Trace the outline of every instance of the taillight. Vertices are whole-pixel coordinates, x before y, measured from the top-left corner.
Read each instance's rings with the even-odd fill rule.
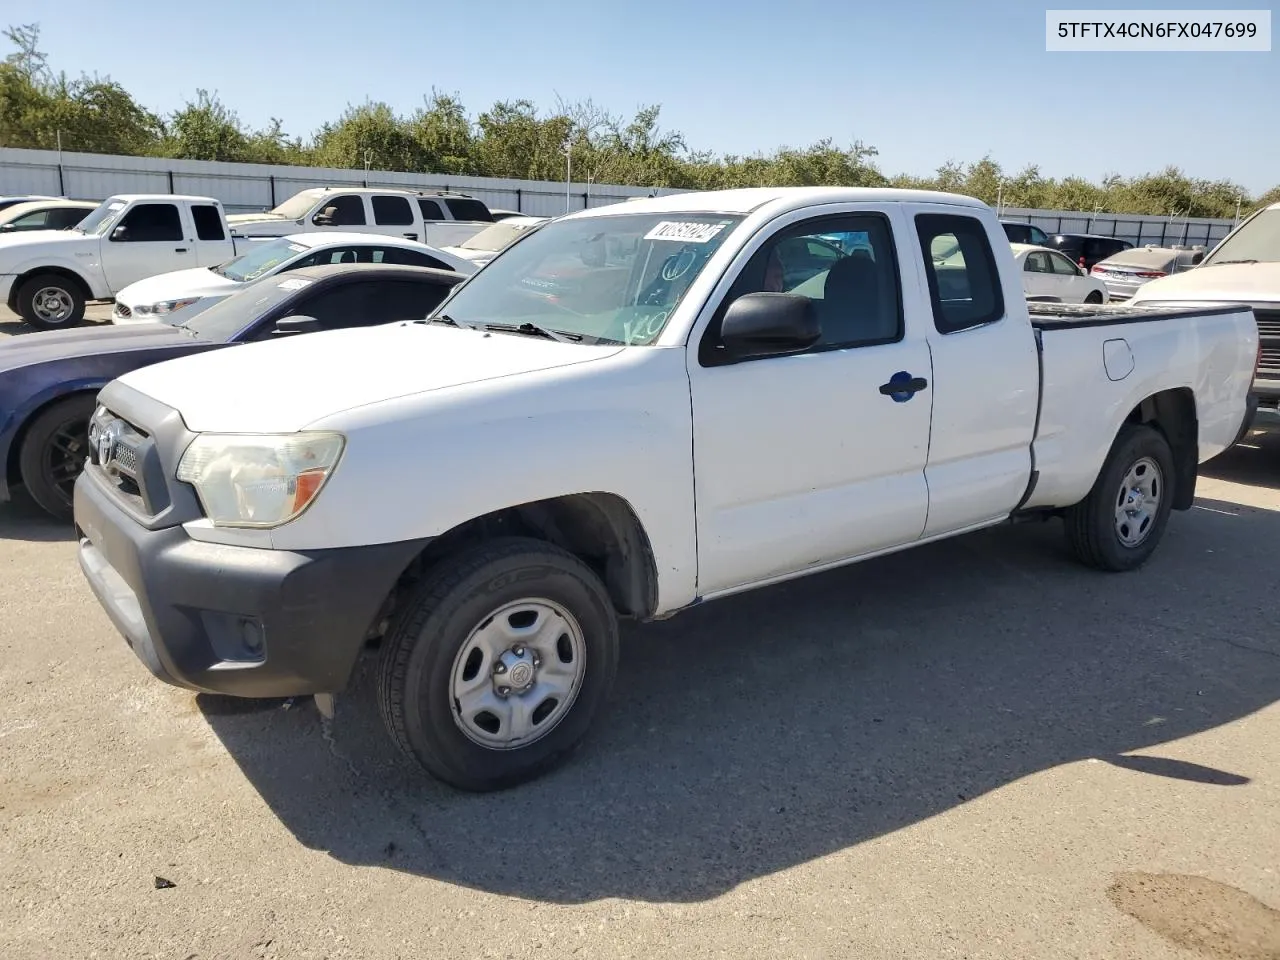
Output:
[[[1099,265],[1095,265],[1090,272],[1092,274],[1102,274],[1106,272],[1104,268]]]
[[[1138,272],[1134,275],[1140,278],[1149,279],[1161,278],[1167,275],[1164,271],[1153,271],[1151,272]]]

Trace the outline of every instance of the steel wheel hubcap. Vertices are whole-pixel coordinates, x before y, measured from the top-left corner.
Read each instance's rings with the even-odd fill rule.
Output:
[[[74,304],[71,296],[66,290],[55,287],[45,287],[37,291],[33,299],[33,309],[38,318],[46,322],[55,323],[66,321],[71,316]]]
[[[1158,465],[1150,458],[1144,457],[1132,464],[1125,477],[1117,498],[1115,512],[1115,530],[1121,543],[1129,547],[1136,547],[1147,539],[1155,522],[1163,492],[1162,474]]]
[[[455,658],[451,674],[452,715],[459,728],[471,741],[491,749],[515,749],[527,746],[550,733],[568,713],[580,690],[585,672],[585,639],[576,618],[561,606],[544,598],[527,598],[507,604],[494,611],[473,630]]]

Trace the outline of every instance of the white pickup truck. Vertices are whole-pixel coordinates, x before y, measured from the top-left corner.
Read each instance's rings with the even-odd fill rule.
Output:
[[[171,195],[120,195],[109,197],[72,230],[0,236],[0,298],[29,324],[43,330],[75,326],[83,318],[86,301],[110,300],[116,292],[139,280],[180,269],[215,266],[244,251],[250,241],[236,241],[231,236],[221,204],[212,198]]]
[[[1150,281],[1137,288],[1130,302],[1143,307],[1198,307],[1208,303],[1236,305],[1252,309],[1259,333],[1259,359],[1250,404],[1250,422],[1258,415],[1274,422],[1280,415],[1280,202],[1257,211],[1240,224],[1193,268]]]
[[[273,237],[315,230],[353,231],[403,237],[438,247],[458,245],[494,222],[493,215],[482,201],[462,194],[369,188],[325,187],[303,190],[266,213],[232,214],[228,219],[233,235],[248,237]]]
[[[398,745],[436,776],[466,790],[514,785],[551,767],[582,738],[607,702],[619,655],[618,619],[659,620],[699,603],[1015,519],[1061,517],[1074,555],[1100,570],[1129,571],[1152,556],[1172,511],[1192,506],[1199,463],[1226,449],[1240,428],[1256,356],[1257,334],[1248,309],[1152,310],[1028,303],[995,212],[966,196],[890,189],[792,188],[680,194],[582,211],[529,232],[455,290],[430,320],[285,339],[161,363],[128,374],[104,387],[90,425],[90,460],[74,489],[80,565],[94,592],[135,653],[158,678],[190,689],[249,697],[313,694],[328,712],[367,642],[381,638],[378,690],[384,719]],[[938,266],[929,253],[941,238],[960,250]]]
[[[32,326],[42,329],[67,328],[82,321],[87,301],[107,301],[136,281],[187,268],[214,267],[246,252],[256,242],[301,232],[366,233],[400,237],[440,247],[459,244],[494,223],[485,204],[467,196],[388,190],[323,188],[302,191],[269,213],[226,216],[221,203],[213,198],[171,195],[119,195],[108,198],[72,231],[0,236],[0,300]]]

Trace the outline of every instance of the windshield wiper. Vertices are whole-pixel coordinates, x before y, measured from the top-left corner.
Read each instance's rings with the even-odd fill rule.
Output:
[[[523,322],[519,324],[487,323],[480,325],[481,329],[489,331],[508,332],[540,337],[560,342],[579,342],[583,339],[582,335],[552,330],[529,322]]]
[[[1259,262],[1256,258],[1251,259],[1234,259],[1215,261],[1208,265],[1248,264],[1255,264]]]
[[[464,329],[475,329],[476,325],[465,322],[461,322],[445,314],[441,314],[434,317],[424,319],[420,321],[414,321],[420,323],[441,323]]]

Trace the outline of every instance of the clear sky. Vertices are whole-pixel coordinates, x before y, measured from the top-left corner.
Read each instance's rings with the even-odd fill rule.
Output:
[[[202,87],[215,92],[253,127],[280,116],[288,133],[306,136],[323,121],[370,97],[410,113],[433,86],[459,95],[473,116],[499,99],[527,98],[549,108],[557,98],[587,99],[628,117],[641,104],[661,103],[663,127],[683,131],[691,147],[743,154],[830,137],[843,144],[859,139],[878,148],[883,172],[928,173],[948,159],[974,161],[989,153],[1009,172],[1035,162],[1046,175],[1133,175],[1177,164],[1193,177],[1233,179],[1256,194],[1280,183],[1280,43],[1269,53],[1045,53],[1045,9],[1139,6],[1014,0],[644,0],[488,0],[484,2],[228,0],[211,3],[116,0],[61,0],[38,5],[5,4],[8,22],[38,20],[53,68],[112,76],[153,110],[171,112]],[[1190,5],[1166,2],[1162,8],[1212,8],[1212,0]]]

